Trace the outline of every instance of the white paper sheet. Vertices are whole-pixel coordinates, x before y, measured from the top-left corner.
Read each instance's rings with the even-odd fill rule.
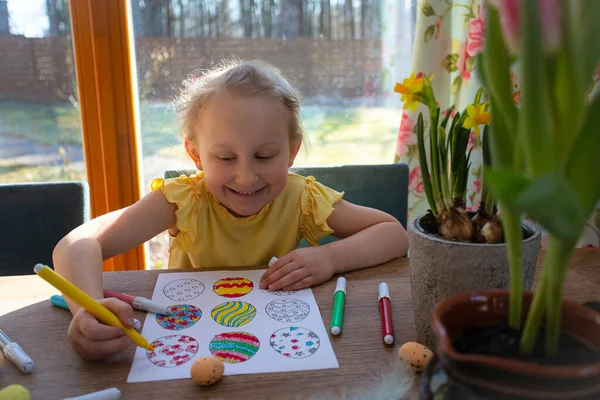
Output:
[[[305,289],[294,292],[271,292],[259,289],[259,280],[265,270],[250,270],[246,271],[216,271],[160,274],[151,300],[177,307],[186,317],[169,320],[157,318],[157,314],[147,313],[142,334],[150,343],[157,344],[153,353],[137,347],[127,382],[138,382],[189,378],[191,366],[195,360],[207,355],[230,357],[230,361],[225,361],[225,375],[293,371],[335,368],[339,367],[318,307],[311,289]],[[240,278],[246,280],[222,281],[227,278]],[[235,295],[240,297],[223,297],[224,294]]]

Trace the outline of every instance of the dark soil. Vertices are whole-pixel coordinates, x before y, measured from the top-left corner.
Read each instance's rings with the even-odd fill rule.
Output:
[[[545,355],[544,341],[545,331],[541,330],[531,355],[524,355],[519,353],[519,344],[522,332],[512,329],[506,324],[496,324],[494,325],[482,326],[471,328],[454,341],[454,347],[459,353],[470,354],[491,355],[543,364],[562,365],[578,365],[596,362],[600,361],[600,353],[589,347],[577,339],[567,334],[560,335],[559,354],[556,358],[550,358]]]

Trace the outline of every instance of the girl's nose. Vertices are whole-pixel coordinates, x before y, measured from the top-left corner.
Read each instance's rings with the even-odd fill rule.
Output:
[[[253,168],[249,166],[245,165],[240,165],[236,172],[236,182],[243,186],[250,186],[257,181],[257,175]]]

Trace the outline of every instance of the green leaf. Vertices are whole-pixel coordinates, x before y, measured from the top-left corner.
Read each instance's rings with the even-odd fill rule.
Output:
[[[583,118],[584,104],[586,100],[583,85],[578,75],[583,61],[584,53],[576,53],[579,49],[575,39],[575,34],[573,30],[572,9],[564,0],[562,6],[563,18],[561,51],[556,55],[555,76],[547,76],[548,87],[555,89],[550,93],[550,103],[552,107],[553,121],[551,128],[553,144],[557,163],[562,165],[570,153],[571,148],[579,132]],[[590,83],[592,78],[591,73],[587,78]],[[577,23],[577,32],[582,28]],[[548,63],[554,67],[553,60]]]
[[[563,175],[559,173],[551,173],[532,180],[519,173],[513,171],[485,169],[484,175],[491,192],[504,204],[512,210],[521,213],[527,214],[554,236],[564,240],[577,240],[585,221],[576,193]]]
[[[469,71],[473,71],[475,67],[476,62],[476,58],[474,57],[468,57],[466,63],[466,69]]]
[[[567,177],[579,199],[583,212],[586,216],[590,214],[600,199],[600,157],[598,153],[600,146],[600,96],[597,95],[589,105],[585,114],[581,132],[574,145],[571,153],[567,162]]]
[[[484,176],[486,181],[489,186],[491,192],[503,203],[512,208],[518,196],[531,184],[531,180],[523,175],[514,171],[498,169],[490,169],[484,167]]]
[[[523,1],[520,5],[522,18],[520,22],[520,29],[522,33],[522,42],[520,55],[523,81],[527,83],[523,88],[523,94],[521,106],[521,126],[519,126],[519,134],[525,137],[526,153],[530,171],[536,176],[544,175],[550,171],[554,163],[548,120],[549,113],[546,80],[546,65],[543,53],[541,35],[541,25],[538,16],[538,2],[530,1]]]
[[[518,195],[514,203],[514,207],[529,215],[553,235],[563,240],[577,241],[582,231],[585,220],[578,197],[564,175],[560,173],[551,173],[536,179]]]
[[[456,64],[459,57],[460,56],[456,53],[451,53],[453,54],[448,54],[444,59],[441,64],[442,68],[443,68],[450,73],[456,71],[458,69]]]
[[[457,94],[460,89],[460,87],[462,83],[462,78],[460,75],[454,78],[451,89],[451,94],[455,95],[456,94]]]
[[[515,155],[513,151],[515,143],[512,143],[510,132],[509,132],[501,113],[499,112],[497,104],[493,98],[490,101],[490,145],[492,165],[493,165],[497,168],[508,169],[513,167],[513,158]],[[517,126],[516,121],[513,121]]]
[[[422,177],[424,185],[424,189],[430,208],[434,215],[438,215],[438,211],[436,203],[434,199],[433,191],[433,187],[431,182],[427,160],[425,149],[424,138],[424,126],[423,117],[422,113],[419,113],[417,124],[417,140],[419,152],[419,157],[421,172]]]
[[[427,43],[430,41],[433,36],[435,32],[435,25],[431,25],[425,30],[424,35],[424,42]]]
[[[574,27],[577,39],[576,42],[579,47],[579,53],[582,56],[580,72],[582,85],[583,90],[587,90],[591,86],[593,73],[600,60],[600,41],[597,39],[600,38],[600,24],[598,20],[600,13],[600,2],[596,0],[582,0],[580,3],[581,7],[579,17],[577,20],[579,22],[578,26]]]
[[[424,16],[429,17],[435,15],[435,12],[432,6],[429,2],[426,2],[421,5],[421,10],[424,15]]]
[[[509,72],[509,55],[503,40],[502,33],[500,26],[498,11],[492,6],[486,8],[486,33],[484,43],[484,51],[478,54],[478,58],[482,61],[478,64],[481,70],[480,75],[485,83],[485,87],[491,98],[496,103],[495,112],[501,118],[505,121],[506,131],[510,136],[506,137],[511,143],[516,135],[516,132],[517,110],[512,100],[511,82]]]

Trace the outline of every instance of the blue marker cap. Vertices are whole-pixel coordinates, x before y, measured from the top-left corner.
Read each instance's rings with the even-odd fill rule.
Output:
[[[52,297],[51,295],[50,301],[53,305],[58,307],[63,308],[68,310],[69,308],[66,302],[62,296],[58,295],[53,295]]]

